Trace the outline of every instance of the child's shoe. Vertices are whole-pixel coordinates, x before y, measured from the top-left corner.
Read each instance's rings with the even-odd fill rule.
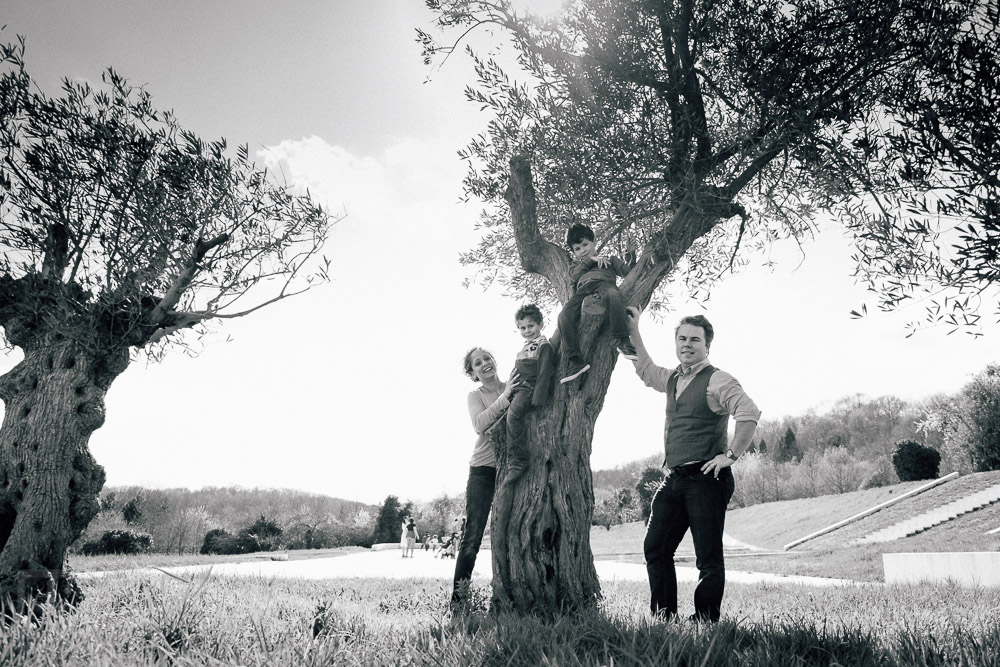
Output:
[[[618,349],[622,354],[624,358],[630,360],[634,361],[638,359],[636,349],[630,342],[626,341],[618,345]]]
[[[571,381],[581,376],[590,369],[590,364],[577,361],[578,362],[571,362],[568,372],[559,382],[564,384]]]

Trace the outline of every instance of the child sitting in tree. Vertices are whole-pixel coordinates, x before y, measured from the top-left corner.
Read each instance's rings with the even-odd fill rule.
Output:
[[[618,348],[626,359],[636,360],[636,351],[629,338],[624,300],[617,287],[616,276],[625,277],[630,269],[620,258],[614,256],[606,257],[596,255],[597,250],[594,233],[590,227],[577,223],[569,229],[566,240],[574,259],[570,274],[575,292],[566,303],[558,319],[558,323],[563,347],[569,359],[569,369],[560,382],[565,383],[578,377],[590,369],[590,365],[583,357],[579,348],[579,328],[581,305],[586,297],[596,293],[600,294],[605,303],[611,330],[611,336],[616,339]]]
[[[543,316],[537,305],[529,304],[519,308],[515,315],[515,320],[519,333],[525,342],[516,357],[513,375],[517,375],[517,384],[511,397],[507,415],[508,439],[508,479],[517,479],[526,466],[528,457],[525,439],[525,416],[532,407],[545,405],[548,401],[554,367],[554,351],[546,337],[542,334]]]

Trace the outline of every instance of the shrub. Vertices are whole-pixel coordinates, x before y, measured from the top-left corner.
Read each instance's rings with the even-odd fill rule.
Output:
[[[962,389],[962,394],[967,400],[968,409],[967,420],[969,427],[969,454],[977,472],[1000,470],[1000,365],[990,363],[984,371],[977,375],[971,383]]]
[[[246,553],[254,551],[272,551],[281,548],[282,528],[275,522],[268,519],[262,514],[255,522],[240,532],[236,539],[248,550],[239,553]]]
[[[863,489],[879,488],[891,485],[895,483],[886,469],[877,469],[870,474],[862,483],[860,488]]]
[[[204,554],[222,554],[226,555],[250,553],[260,551],[271,551],[281,548],[281,541],[282,529],[274,522],[266,519],[262,514],[258,520],[234,536],[222,529],[214,529],[206,533],[200,552]]]
[[[349,525],[330,532],[330,538],[329,547],[356,546],[370,548],[373,544],[372,538],[373,534],[371,529],[362,525]]]
[[[869,472],[869,467],[844,448],[831,448],[824,451],[819,462],[819,474],[821,495],[832,494],[838,494],[855,491],[859,489],[861,481],[865,479]]]
[[[638,520],[641,512],[639,505],[639,499],[632,489],[622,487],[614,490],[605,490],[596,494],[592,525],[602,525],[608,530],[613,526]]]
[[[99,539],[85,543],[81,549],[82,554],[87,555],[122,554],[136,554],[148,552],[152,546],[152,538],[148,533],[132,530],[111,530],[103,533]]]
[[[941,456],[937,450],[920,444],[912,440],[900,440],[896,445],[892,458],[893,465],[901,482],[934,479],[938,476]]]
[[[207,532],[204,538],[200,551],[201,554],[223,554],[234,553],[229,550],[232,548],[233,536],[223,529],[214,529]]]
[[[652,498],[665,477],[665,473],[661,468],[651,467],[647,467],[643,472],[635,488],[638,494],[638,499],[642,520],[647,521],[650,515]]]

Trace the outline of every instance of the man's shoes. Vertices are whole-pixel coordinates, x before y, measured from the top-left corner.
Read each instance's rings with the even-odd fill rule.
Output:
[[[563,384],[571,381],[581,376],[590,369],[590,363],[572,363],[566,375],[559,382]]]
[[[629,342],[622,342],[618,347],[618,349],[621,353],[625,359],[629,360],[634,361],[638,359],[637,355],[637,351],[635,347]]]

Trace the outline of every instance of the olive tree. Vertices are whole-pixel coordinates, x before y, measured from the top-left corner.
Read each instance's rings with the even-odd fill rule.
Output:
[[[25,66],[23,39],[0,48],[0,307],[4,343],[23,352],[23,359],[0,379],[0,395],[6,408],[0,434],[0,595],[23,600],[39,589],[71,600],[79,592],[63,571],[65,551],[96,513],[105,474],[88,449],[89,438],[105,421],[104,399],[110,385],[139,353],[158,358],[177,346],[189,350],[211,321],[242,316],[326,280],[326,263],[318,254],[332,221],[308,196],[297,195],[253,164],[245,145],[230,153],[224,141],[206,142],[181,127],[172,113],[155,110],[147,91],[135,88],[110,68],[98,87],[65,79],[59,96],[49,97],[35,85]]]
[[[698,294],[776,239],[804,237],[816,228],[819,215],[832,216],[867,242],[888,228],[930,226],[928,209],[942,182],[978,196],[996,192],[981,172],[981,153],[968,165],[969,129],[984,130],[994,112],[996,86],[980,56],[996,53],[995,42],[986,36],[997,17],[987,0],[826,1],[740,0],[575,0],[554,17],[538,18],[518,11],[510,0],[426,0],[436,22],[433,31],[418,31],[426,63],[442,63],[463,47],[472,60],[476,80],[467,87],[467,98],[491,115],[484,130],[460,154],[470,164],[464,186],[469,198],[483,201],[482,242],[463,257],[487,282],[499,281],[516,297],[565,302],[572,292],[569,257],[562,244],[569,222],[584,221],[595,229],[600,253],[624,255],[634,247],[637,261],[620,287],[630,305],[657,309],[666,306],[666,288],[677,281]],[[617,357],[597,296],[584,302],[581,344],[592,367],[583,380],[560,386],[552,403],[529,416],[531,466],[521,478],[499,485],[493,524],[494,599],[520,610],[573,608],[590,604],[601,595],[589,543],[594,498],[589,462],[593,432]],[[970,75],[991,99],[964,94],[952,109],[956,75]],[[864,244],[862,260],[877,273],[879,266],[871,244]],[[506,473],[501,450],[499,477]]]

